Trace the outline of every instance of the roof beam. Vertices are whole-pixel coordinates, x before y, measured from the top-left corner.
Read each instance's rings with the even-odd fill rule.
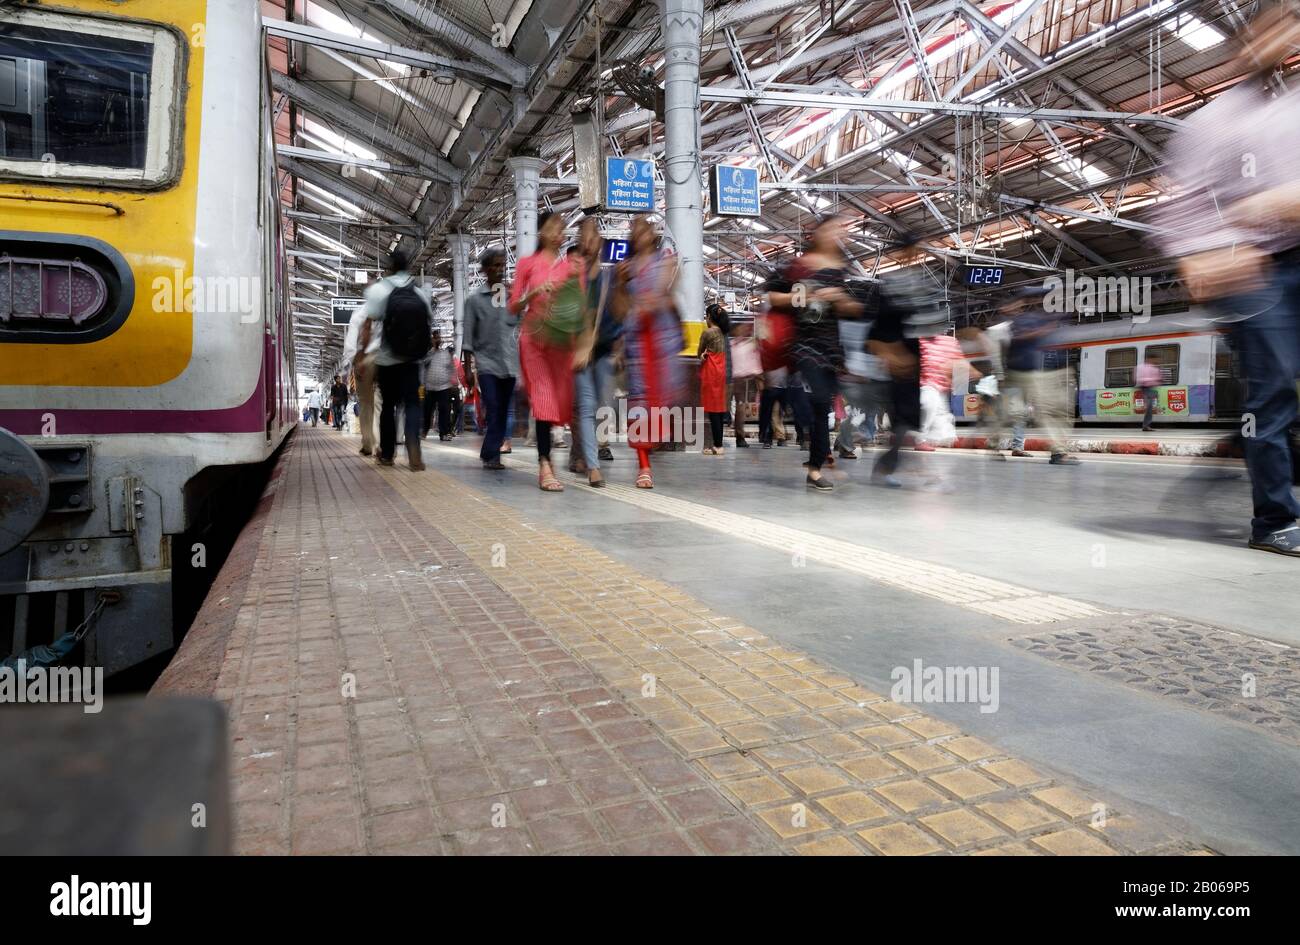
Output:
[[[450,182],[458,181],[462,173],[432,147],[424,148],[417,142],[406,139],[388,129],[378,125],[374,114],[363,111],[357,104],[334,93],[311,87],[282,73],[274,72],[272,76],[273,87],[317,115],[322,120],[340,125],[359,137],[394,155],[401,156],[414,163],[434,179]]]
[[[1181,127],[1182,122],[1175,118],[1163,115],[1095,110],[1053,109],[985,103],[966,103],[912,100],[887,100],[870,98],[869,92],[858,90],[857,94],[830,93],[814,88],[803,91],[772,90],[756,91],[712,86],[700,89],[700,100],[729,103],[774,104],[790,107],[843,109],[900,114],[925,113],[952,115],[988,115],[1002,117],[1028,117],[1040,120],[1146,123],[1173,128]]]
[[[505,79],[511,86],[521,87],[529,80],[529,67],[489,40],[433,7],[426,6],[413,0],[381,0],[386,7],[417,25],[432,36],[460,49],[496,70],[499,77]]]
[[[364,189],[341,177],[282,154],[278,159],[280,165],[296,177],[316,185],[390,222],[418,226],[418,222],[404,209],[392,203],[384,196]]]
[[[388,161],[367,159],[352,155],[286,145],[277,145],[277,153],[284,156],[309,161],[364,168],[411,176],[424,176],[424,172],[419,168],[410,164],[396,164]]]
[[[263,16],[263,25],[269,34],[319,47],[428,70],[435,73],[451,74],[476,84],[487,82],[502,84],[499,70],[485,62],[456,59],[429,53],[416,49],[367,39],[350,37],[314,27]]]

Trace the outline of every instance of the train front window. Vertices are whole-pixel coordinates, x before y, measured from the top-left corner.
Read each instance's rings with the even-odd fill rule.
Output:
[[[1105,363],[1104,388],[1125,388],[1135,386],[1136,380],[1137,348],[1133,347],[1106,350]]]
[[[92,18],[35,10],[16,10],[0,13],[0,178],[76,180],[105,184],[148,185],[165,182],[174,172],[173,143],[180,83],[177,70],[181,47],[175,35],[164,28],[113,19]]]
[[[1148,345],[1144,352],[1144,359],[1148,361],[1154,361],[1161,371],[1161,377],[1160,386],[1176,386],[1179,382],[1180,345],[1176,344],[1163,344],[1161,345]]]

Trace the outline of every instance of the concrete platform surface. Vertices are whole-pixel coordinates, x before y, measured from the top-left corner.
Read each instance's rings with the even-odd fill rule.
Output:
[[[505,472],[482,471],[471,439],[426,444],[426,472],[378,468],[355,453],[355,438],[323,430],[297,433],[265,518],[242,537],[254,561],[225,642],[213,691],[230,708],[237,849],[242,852],[843,853],[1297,852],[1300,844],[1292,773],[1300,759],[1295,699],[1294,605],[1281,590],[1295,562],[1246,551],[1233,534],[1245,487],[1229,466],[1111,458],[1073,469],[954,453],[909,456],[908,489],[888,490],[866,484],[868,461],[842,462],[834,495],[808,494],[793,448],[663,455],[652,492],[629,488],[635,465],[623,450],[610,468],[611,487],[594,491],[570,477],[562,495],[537,491],[530,454],[520,448]],[[970,691],[899,692],[900,680],[932,668],[971,680]],[[1266,633],[1250,627],[1249,588],[1264,594],[1254,609],[1275,615]],[[1146,589],[1165,585],[1168,598],[1182,607],[1149,606]],[[1205,485],[1201,503],[1178,500],[1191,482]],[[1170,527],[1160,539],[1132,506]],[[1255,679],[1255,695],[1238,696],[1246,672]],[[1175,526],[1190,511],[1205,519],[1194,528]],[[1220,623],[1201,605],[1218,598]]]

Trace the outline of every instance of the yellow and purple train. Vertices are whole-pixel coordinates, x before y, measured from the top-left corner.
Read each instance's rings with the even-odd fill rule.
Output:
[[[219,518],[222,488],[268,459],[292,428],[295,411],[293,360],[268,74],[258,4],[252,0],[0,0],[0,658],[63,637],[97,617],[78,654],[83,661],[116,673],[172,648],[174,567],[203,565],[202,523]]]

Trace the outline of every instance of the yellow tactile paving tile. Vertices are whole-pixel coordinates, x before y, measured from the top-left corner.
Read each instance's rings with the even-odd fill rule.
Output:
[[[1184,853],[1194,848],[1148,818],[1135,817],[1051,777],[944,722],[892,701],[690,597],[673,586],[645,575],[447,475],[431,470],[415,475],[398,468],[378,471],[427,522],[446,536],[625,702],[626,706],[658,727],[695,769],[790,852],[813,855],[982,853],[1059,854]]]

